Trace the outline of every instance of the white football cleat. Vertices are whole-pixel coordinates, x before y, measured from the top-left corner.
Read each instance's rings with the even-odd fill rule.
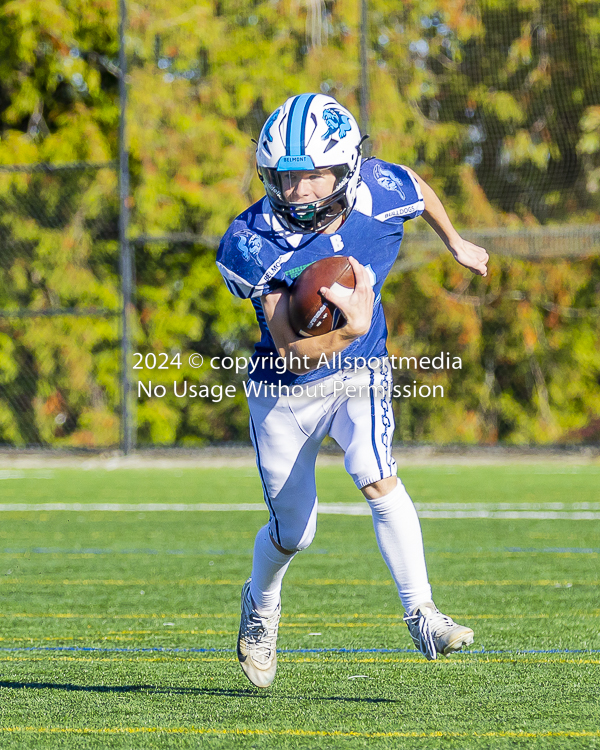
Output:
[[[277,666],[276,645],[281,609],[279,604],[274,613],[267,617],[262,617],[253,607],[250,591],[250,579],[248,579],[242,588],[241,601],[241,619],[237,645],[237,656],[243,671],[253,685],[262,688],[269,687],[274,680]]]
[[[463,646],[470,646],[474,640],[474,634],[472,629],[455,623],[450,617],[443,614],[439,611],[433,602],[429,601],[417,606],[410,615],[405,613],[404,618],[415,646],[429,660],[435,660],[438,654],[446,655],[461,650]]]

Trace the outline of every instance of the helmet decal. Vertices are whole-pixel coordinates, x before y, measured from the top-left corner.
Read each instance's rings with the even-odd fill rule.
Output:
[[[327,132],[322,136],[322,140],[326,140],[335,134],[339,129],[339,137],[343,139],[351,129],[351,125],[348,117],[338,109],[333,108],[323,109],[323,118],[328,128]]]
[[[238,238],[237,246],[241,253],[244,260],[248,261],[251,257],[258,263],[257,257],[262,246],[262,242],[261,238],[251,232],[246,230],[241,230],[233,235]]]
[[[373,174],[377,181],[377,183],[385,189],[391,192],[397,192],[404,201],[406,197],[403,187],[403,183],[401,179],[395,175],[389,170],[381,168],[379,164],[376,164]]]
[[[279,108],[272,113],[264,127],[264,134],[266,138],[269,142],[273,142],[273,137],[270,132],[271,128],[275,122],[280,112]]]
[[[305,154],[305,131],[310,105],[315,96],[314,94],[305,94],[296,97],[293,101],[288,116],[286,138],[286,148],[288,156],[299,156]]]

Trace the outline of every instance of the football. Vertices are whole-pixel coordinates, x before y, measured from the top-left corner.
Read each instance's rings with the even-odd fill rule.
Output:
[[[313,262],[301,272],[292,285],[289,304],[289,314],[291,326],[297,334],[306,337],[322,335],[342,326],[345,320],[338,308],[323,298],[319,292],[321,287],[326,286],[339,295],[349,296],[355,288],[355,279],[354,272],[347,258],[342,256],[333,256]]]

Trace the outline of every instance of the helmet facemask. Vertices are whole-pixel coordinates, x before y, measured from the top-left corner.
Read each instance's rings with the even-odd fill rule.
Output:
[[[291,171],[280,171],[270,168],[258,167],[259,175],[264,184],[273,212],[284,228],[295,233],[311,233],[323,231],[341,217],[345,219],[352,209],[347,200],[347,187],[354,174],[347,165],[335,165],[322,169]],[[335,180],[332,192],[327,196],[306,202],[290,201],[288,197],[300,174],[318,174],[322,172],[333,174]]]

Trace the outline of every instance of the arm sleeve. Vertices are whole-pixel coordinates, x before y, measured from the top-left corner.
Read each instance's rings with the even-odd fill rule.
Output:
[[[281,271],[281,263],[268,263],[269,258],[272,254],[268,241],[256,233],[248,229],[243,222],[235,221],[221,240],[217,256],[216,263],[227,287],[234,296],[244,299],[255,298],[268,294],[285,284]]]
[[[373,160],[369,176],[370,185],[373,196],[373,216],[378,220],[402,225],[406,220],[415,218],[422,214],[425,207],[423,197],[419,185],[405,167],[398,165],[377,160]]]

